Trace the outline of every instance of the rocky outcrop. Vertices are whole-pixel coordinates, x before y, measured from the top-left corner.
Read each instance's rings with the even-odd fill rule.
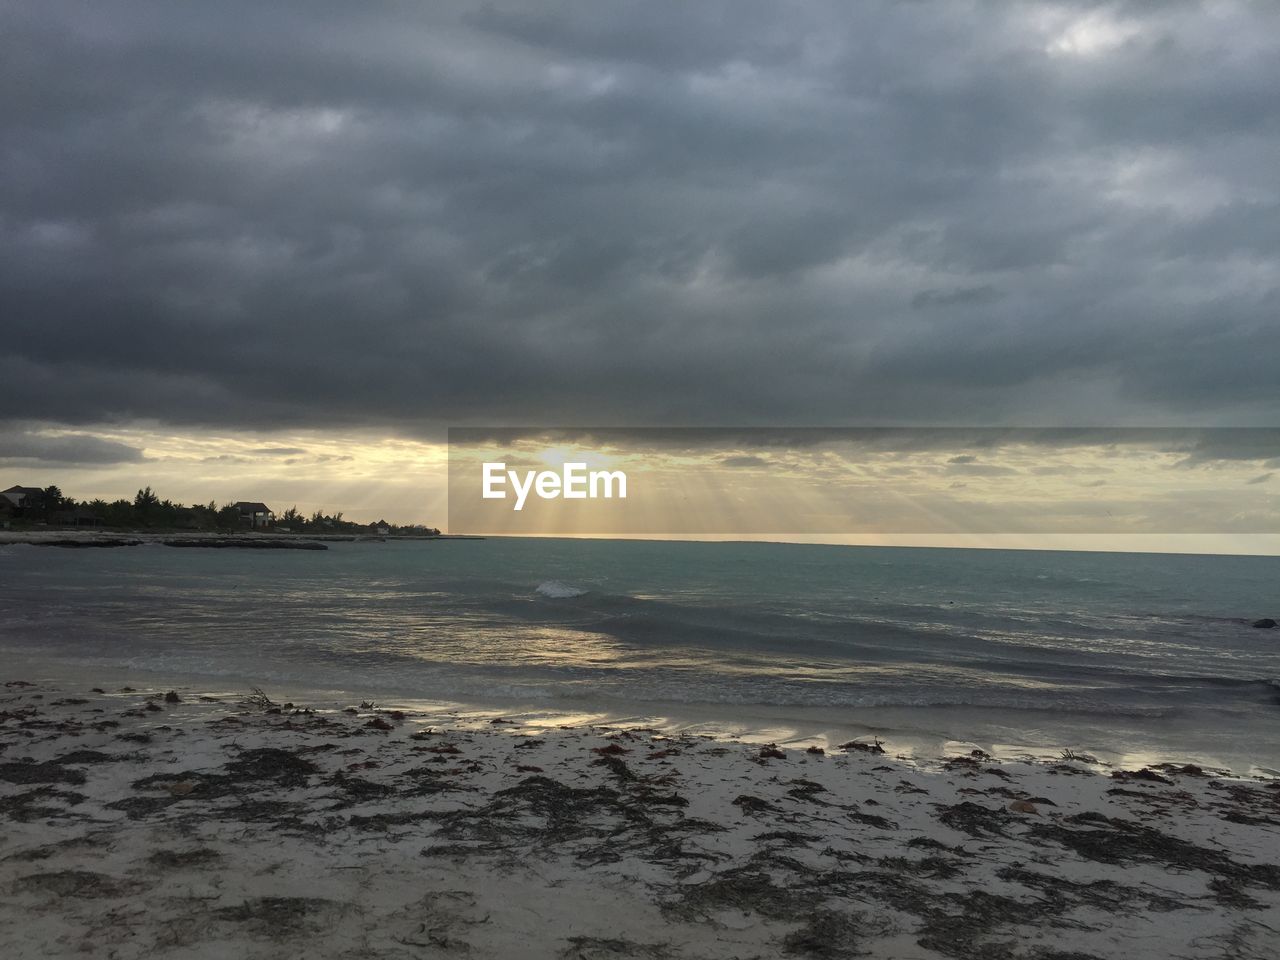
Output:
[[[309,550],[328,550],[325,544],[312,541],[239,537],[209,537],[207,538],[176,538],[163,540],[163,545],[172,547],[213,548],[274,549]]]

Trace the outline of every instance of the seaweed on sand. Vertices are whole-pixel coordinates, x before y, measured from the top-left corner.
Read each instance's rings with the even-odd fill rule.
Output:
[[[587,788],[571,787],[543,775],[535,775],[494,794],[487,804],[474,808],[433,815],[441,824],[434,837],[444,842],[423,850],[425,855],[512,854],[534,849],[553,849],[571,853],[583,865],[618,861],[633,855],[654,862],[690,866],[693,862],[718,856],[687,848],[689,838],[721,829],[718,825],[684,817],[680,811],[687,801],[677,795],[657,792],[640,778],[622,781],[625,791],[603,786]]]
[[[602,828],[601,820],[617,812],[622,795],[607,787],[585,788],[570,787],[544,776],[530,776],[515,786],[496,792],[491,801],[478,809],[458,811],[442,815],[442,825],[436,835],[444,839],[473,841],[492,849],[504,849],[522,841],[542,845],[557,845],[597,835]]]
[[[1033,896],[998,895],[984,890],[954,891],[923,882],[955,877],[957,864],[933,857],[917,861],[889,857],[878,870],[825,870],[769,850],[757,851],[746,862],[721,871],[700,882],[676,886],[662,905],[664,912],[684,920],[713,919],[717,911],[734,910],[775,921],[805,924],[782,943],[787,952],[823,957],[855,956],[868,936],[880,936],[890,927],[914,928],[918,944],[958,960],[1048,959],[1056,955],[1027,948],[1015,929],[1020,926],[1083,927],[1067,915],[1078,906],[1094,906],[1112,914],[1117,905],[1145,905],[1153,909],[1175,909],[1187,906],[1155,893],[1111,883],[1074,883],[1027,871],[1010,872],[1001,879],[1028,887]],[[873,907],[868,917],[852,917],[843,910],[851,900]],[[1081,960],[1085,955],[1058,954],[1058,960]]]
[[[20,793],[0,798],[0,814],[18,822],[29,822],[33,820],[69,816],[64,806],[49,805],[53,802],[75,807],[86,799],[84,795],[69,791],[60,790],[53,786],[45,785]]]
[[[821,838],[817,835],[788,830],[777,830],[759,834],[752,838],[756,842],[781,842],[791,845],[802,845],[816,842]]]
[[[179,783],[189,783],[193,785],[193,792],[202,800],[214,799],[232,794],[236,791],[236,784],[232,778],[225,775],[208,773],[192,770],[187,770],[174,773],[155,774],[133,781],[130,785],[136,790],[167,790]]]
[[[155,867],[163,869],[177,869],[198,866],[215,863],[221,860],[222,856],[219,852],[211,848],[196,848],[182,851],[177,850],[159,849],[152,853],[148,858],[148,863]]]
[[[1208,882],[1208,887],[1217,902],[1226,907],[1237,910],[1246,909],[1260,909],[1265,906],[1262,902],[1245,892],[1243,883],[1237,878],[1214,877]]]
[[[55,761],[37,762],[30,760],[16,762],[0,763],[0,779],[9,783],[24,785],[31,784],[49,784],[64,783],[72,785],[81,785],[85,783],[86,777],[83,771],[71,769]]]
[[[179,802],[180,798],[172,795],[160,796],[136,796],[123,798],[106,804],[106,808],[123,812],[130,820],[140,820],[162,811]]]
[[[111,877],[100,873],[78,870],[63,870],[33,874],[21,878],[13,884],[14,889],[26,892],[39,892],[59,897],[90,898],[113,898],[126,896],[136,891],[138,887],[136,883]]]
[[[818,795],[828,793],[827,789],[820,783],[800,778],[790,781],[790,787],[787,792],[788,796],[798,801],[812,803],[823,806],[828,805],[826,801],[818,799]]]
[[[1058,912],[1052,905],[1034,901],[1024,901],[983,891],[973,891],[968,893],[946,895],[924,911],[925,921],[919,932],[918,944],[951,957],[987,960],[1002,960],[1017,957],[1016,939],[993,939],[1007,926],[1034,924],[1056,916]],[[958,908],[957,912],[948,911],[947,906]]]
[[[260,687],[255,686],[251,688],[251,692],[242,699],[241,704],[247,707],[265,710],[271,708],[278,706]]]
[[[938,805],[940,822],[952,829],[980,839],[995,837],[1008,837],[1005,828],[1017,820],[1002,808],[987,808],[969,801],[965,801],[954,805]]]
[[[1070,747],[1062,750],[1060,756],[1062,760],[1079,762],[1089,764],[1098,764],[1098,759],[1086,753],[1073,751]]]
[[[882,755],[886,752],[883,747],[883,742],[877,738],[873,738],[871,743],[858,740],[852,740],[839,745],[839,749],[847,751],[856,751],[876,755]]]
[[[863,948],[862,944],[868,935],[879,936],[885,932],[885,924],[871,922],[863,915],[827,910],[816,910],[808,917],[802,926],[785,937],[782,944],[784,953],[830,960],[870,955],[870,951]]]
[[[400,796],[407,797],[429,796],[444,792],[468,789],[455,783],[431,768],[423,766],[405,771],[401,776],[412,781],[414,785],[402,791]]]
[[[721,871],[705,882],[677,887],[676,896],[662,905],[665,912],[686,920],[700,919],[719,911],[730,910],[757,914],[775,920],[792,920],[798,918],[812,902],[811,894],[793,884],[779,883],[754,857],[745,864]]]
[[[389,785],[357,777],[353,777],[342,774],[338,774],[325,781],[328,785],[335,787],[340,791],[341,797],[339,806],[347,806],[384,798],[395,793],[395,788]]]
[[[1009,866],[998,871],[997,876],[1003,881],[1017,884],[1037,892],[1057,909],[1064,910],[1080,906],[1088,906],[1114,915],[1120,913],[1123,908],[1138,906],[1149,911],[1168,912],[1185,908],[1184,902],[1141,887],[1127,885],[1108,880],[1081,882],[1016,866]]]
[[[298,835],[320,836],[328,831],[326,824],[306,818],[315,811],[306,804],[247,796],[240,799],[238,803],[219,808],[217,814],[222,818],[244,823],[258,822],[270,824],[275,830],[288,831]]]
[[[957,875],[962,871],[958,862],[938,855],[933,855],[917,859],[899,856],[893,857],[881,857],[876,864],[883,869],[893,870],[909,875],[932,879],[948,879]]]
[[[76,750],[55,758],[53,762],[59,764],[68,765],[66,764],[85,765],[115,762],[124,758],[120,755],[108,754],[93,750]]]
[[[854,811],[847,813],[848,819],[869,826],[882,830],[890,831],[897,829],[897,825],[891,821],[878,815],[861,813],[861,812]]]
[[[296,753],[276,748],[244,750],[223,766],[224,774],[192,770],[147,776],[131,783],[135,790],[165,790],[160,796],[132,796],[107,804],[109,808],[123,811],[132,819],[143,819],[188,799],[199,801],[199,816],[247,822],[270,822],[279,828],[314,834],[323,828],[302,818],[309,810],[307,805],[280,799],[276,791],[308,785],[311,776],[320,772],[320,768]],[[231,798],[233,803],[211,807],[209,801]]]
[[[624,782],[632,782],[638,779],[636,775],[625,762],[618,755],[607,754],[592,762],[592,766],[606,766],[616,778]]]
[[[744,794],[738,796],[732,801],[733,805],[739,807],[743,812],[748,814],[771,813],[782,813],[781,808],[774,804],[759,797]]]
[[[439,815],[431,811],[409,811],[396,813],[379,813],[368,815],[351,815],[345,823],[354,830],[388,832],[393,828],[405,826],[433,819],[438,819]],[[443,854],[444,850],[438,848],[433,852]],[[468,849],[461,846],[460,849]]]
[[[263,897],[246,900],[237,906],[221,908],[213,912],[218,919],[242,924],[251,932],[274,939],[283,939],[309,929],[314,930],[324,925],[325,921],[342,912],[346,906],[336,901],[320,898],[282,897]]]
[[[1048,840],[1073,851],[1083,859],[1114,865],[1124,865],[1135,862],[1157,862],[1174,869],[1193,870],[1240,883],[1280,891],[1280,865],[1239,863],[1222,851],[1199,846],[1186,840],[1165,834],[1145,824],[1092,814],[1067,817],[1064,822],[1074,824],[1070,828],[1060,823],[1035,824],[1031,828],[1031,836],[1038,840]]]
[[[257,748],[243,751],[236,759],[226,764],[224,768],[232,779],[244,781],[273,781],[277,786],[288,787],[306,786],[309,776],[319,772],[317,765],[291,751],[275,748]]]
[[[1280,781],[1273,781],[1264,786],[1257,786],[1241,783],[1226,783],[1214,780],[1210,785],[1217,792],[1226,793],[1228,801],[1237,807],[1222,817],[1231,822],[1247,823],[1275,823],[1270,817],[1280,815]]]
[[[615,938],[601,938],[582,936],[568,937],[568,945],[560,954],[561,960],[609,960],[609,958],[648,958],[648,960],[664,960],[672,955],[666,946],[659,944],[649,944]]]

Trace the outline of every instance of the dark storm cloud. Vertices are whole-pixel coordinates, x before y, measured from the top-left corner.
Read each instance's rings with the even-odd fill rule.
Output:
[[[41,435],[33,432],[0,430],[0,464],[12,466],[31,464],[84,465],[103,465],[143,461],[143,450],[119,442],[83,434]]]
[[[1001,296],[1000,292],[990,285],[960,288],[946,291],[929,289],[921,291],[911,298],[912,307],[945,307],[959,304],[988,302],[997,299]]]
[[[1280,7],[1271,4],[1121,3],[561,3],[113,3],[46,3],[0,3],[0,417],[70,423],[136,419],[240,427],[356,427],[430,433],[444,423],[1274,423],[1280,349],[1276,157],[1280,150]]]

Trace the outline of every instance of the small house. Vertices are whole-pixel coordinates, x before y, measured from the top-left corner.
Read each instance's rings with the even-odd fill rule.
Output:
[[[268,506],[260,502],[250,502],[243,501],[233,504],[240,524],[255,529],[260,529],[272,526],[275,521],[275,514]]]
[[[6,499],[13,508],[34,507],[41,501],[43,490],[39,488],[16,485],[0,492],[0,496]]]

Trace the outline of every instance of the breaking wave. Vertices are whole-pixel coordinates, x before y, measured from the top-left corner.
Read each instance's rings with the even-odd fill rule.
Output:
[[[550,580],[542,583],[537,587],[535,592],[547,597],[555,599],[567,599],[584,595],[589,591],[573,586],[557,580]]]

